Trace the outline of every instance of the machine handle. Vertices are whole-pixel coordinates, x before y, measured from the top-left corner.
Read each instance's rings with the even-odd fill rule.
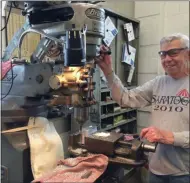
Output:
[[[29,64],[29,62],[25,59],[12,59],[12,63],[15,64]]]
[[[146,143],[142,143],[142,145],[141,146],[144,151],[149,152],[155,152],[158,144],[156,141],[156,143],[152,143],[150,144]]]
[[[102,51],[98,52],[101,54],[104,54],[111,55],[112,51],[111,53],[111,50],[109,50],[104,52]]]

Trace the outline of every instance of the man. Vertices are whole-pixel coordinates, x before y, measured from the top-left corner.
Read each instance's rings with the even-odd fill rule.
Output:
[[[146,139],[151,142],[158,142],[156,152],[149,155],[149,183],[189,183],[189,129],[189,96],[190,98],[189,89],[189,38],[185,35],[178,33],[162,38],[160,42],[160,49],[159,53],[162,65],[167,75],[159,76],[143,85],[131,90],[127,90],[122,84],[119,78],[115,74],[112,69],[111,59],[110,55],[102,54],[95,60],[104,73],[111,91],[113,99],[122,107],[133,107],[138,108],[152,105],[152,126],[144,129],[141,132],[141,137]],[[103,46],[102,51],[107,51],[107,48]]]

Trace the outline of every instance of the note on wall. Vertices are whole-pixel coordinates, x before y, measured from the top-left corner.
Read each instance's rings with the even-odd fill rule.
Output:
[[[124,25],[124,29],[128,30],[127,31],[128,39],[128,41],[131,41],[135,39],[133,27],[132,23],[127,23],[125,24]]]
[[[127,45],[126,42],[123,46],[122,58],[122,62],[124,62],[132,66],[134,66],[136,53],[136,49],[133,47],[129,45],[129,50],[130,54],[129,54],[127,49]]]
[[[105,21],[105,38],[103,40],[105,44],[109,47],[111,43],[115,37],[117,35],[118,31],[110,18],[111,17],[107,17]]]

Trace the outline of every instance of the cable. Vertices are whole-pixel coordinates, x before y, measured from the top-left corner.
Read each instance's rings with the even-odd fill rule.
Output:
[[[8,15],[5,25],[1,30],[2,31],[6,28],[8,23],[11,11],[12,7],[12,3],[11,1],[10,8],[8,14]]]
[[[103,2],[107,2],[104,0],[100,1],[70,1],[70,3],[84,3],[97,4]]]
[[[97,1],[91,3],[93,4],[97,4],[103,2],[107,2],[104,0],[100,1]]]
[[[11,72],[12,78],[11,85],[9,89],[9,90],[5,96],[1,98],[1,100],[5,99],[9,94],[12,88],[13,84],[13,69],[12,60],[11,63]]]
[[[127,51],[130,56],[131,54],[131,53],[129,49],[129,45],[128,34],[127,29],[126,32],[124,28],[124,34],[126,39],[125,42],[126,40]]]

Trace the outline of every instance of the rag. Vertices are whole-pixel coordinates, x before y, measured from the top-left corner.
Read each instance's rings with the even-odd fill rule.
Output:
[[[4,61],[6,62],[1,62],[1,81],[11,69],[14,65],[15,67],[15,64],[11,64],[11,61]]]
[[[72,183],[92,183],[94,182],[103,174],[107,167],[108,163],[108,157],[102,154],[90,154],[86,157],[82,157],[70,158],[62,160],[59,161],[56,168],[52,171],[33,181],[33,183],[53,183],[51,182],[58,183],[58,182],[65,183],[67,182]]]

